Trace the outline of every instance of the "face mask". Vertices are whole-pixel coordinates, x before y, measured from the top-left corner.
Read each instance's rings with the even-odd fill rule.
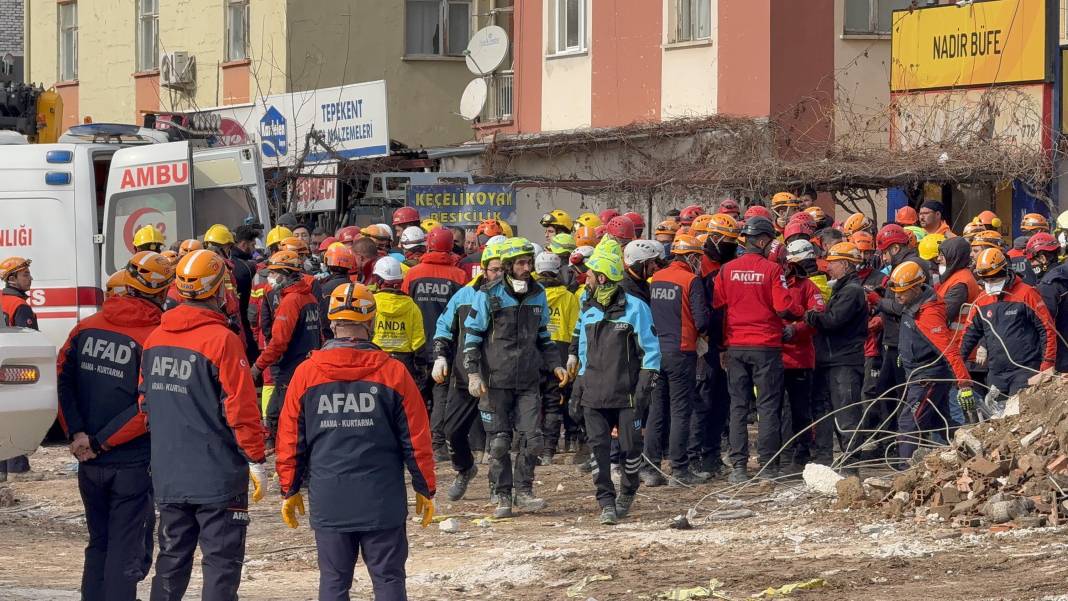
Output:
[[[1000,294],[1003,290],[1006,282],[1003,278],[1002,280],[990,281],[984,281],[983,284],[985,290],[987,294],[994,295]]]
[[[267,280],[269,284],[272,288],[277,288],[282,278],[276,274],[272,273],[267,276]]]
[[[938,272],[939,274],[944,276],[947,270],[947,265],[941,264],[938,267]]]
[[[513,291],[518,294],[525,294],[528,290],[528,282],[525,280],[517,279],[509,277],[508,279]]]
[[[1042,275],[1043,273],[1041,266],[1032,266],[1032,270],[1034,274],[1038,275]]]

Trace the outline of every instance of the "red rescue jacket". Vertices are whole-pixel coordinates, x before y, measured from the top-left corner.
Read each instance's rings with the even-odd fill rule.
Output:
[[[757,252],[745,254],[723,265],[715,280],[713,307],[725,309],[724,333],[725,347],[772,348],[782,348],[783,316],[800,317],[803,313],[795,296],[788,288],[782,268],[779,264],[767,259]]]
[[[816,331],[802,319],[798,320],[786,320],[787,324],[792,325],[794,330],[793,336],[790,340],[783,343],[783,365],[785,369],[814,369],[816,360],[813,338]],[[825,307],[822,292],[808,277],[792,276],[787,279],[788,286],[800,304],[802,311],[814,310],[823,311]]]

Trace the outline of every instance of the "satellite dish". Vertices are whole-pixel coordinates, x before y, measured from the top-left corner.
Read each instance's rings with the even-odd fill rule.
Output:
[[[466,119],[470,121],[476,119],[481,113],[487,100],[488,92],[488,86],[484,79],[476,78],[467,85],[461,97],[460,104],[460,114]]]
[[[509,41],[507,33],[504,29],[498,26],[489,26],[478,31],[471,38],[465,53],[467,67],[473,74],[481,76],[491,73],[499,67],[507,55],[509,48]]]

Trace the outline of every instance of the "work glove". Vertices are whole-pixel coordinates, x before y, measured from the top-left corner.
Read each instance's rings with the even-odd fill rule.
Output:
[[[987,356],[987,351],[985,346],[979,346],[976,351],[976,364],[981,367],[986,366]]]
[[[262,385],[262,371],[257,365],[253,365],[250,370],[254,384],[258,386]]]
[[[975,411],[975,400],[973,392],[971,388],[960,388],[958,395],[958,402],[962,410],[966,412]]]
[[[792,340],[795,334],[795,326],[791,324],[787,324],[783,326],[782,339],[783,342],[788,342]]]
[[[424,529],[430,524],[435,514],[435,508],[432,499],[423,496],[422,494],[416,493],[415,513],[421,515],[421,525]]]
[[[570,417],[576,422],[581,422],[582,413],[581,402],[581,389],[582,380],[577,380],[571,390],[571,394],[568,400],[567,410]]]
[[[444,384],[449,373],[448,366],[448,360],[444,357],[437,357],[433,365],[432,372],[432,377],[435,382],[439,384]]]
[[[299,512],[301,516],[305,515],[305,507],[302,494],[298,492],[292,496],[284,499],[281,512],[283,521],[289,527],[295,529],[298,525],[296,514]]]
[[[804,315],[804,321],[808,324],[814,327],[818,327],[817,322],[818,317],[817,316],[818,312],[814,310],[807,310]]]
[[[566,364],[566,368],[568,372],[572,377],[576,377],[578,373],[579,365],[579,360],[577,355],[572,354],[568,356]]]
[[[556,367],[553,371],[555,375],[559,382],[559,387],[562,388],[566,386],[570,379],[569,372],[565,369],[561,367]]]
[[[472,373],[474,374],[469,374],[468,391],[472,397],[479,398],[488,393],[488,390],[483,381],[479,373]]]
[[[263,498],[267,483],[267,474],[263,463],[249,463],[249,470],[250,482],[253,488],[253,492],[252,496],[253,502],[258,502]]]
[[[636,419],[642,419],[645,415],[650,405],[652,396],[655,392],[659,377],[659,372],[651,370],[642,369],[639,373],[637,388],[634,398],[634,410]]]
[[[702,357],[706,355],[709,351],[709,347],[707,337],[697,337],[696,344],[696,352],[698,357]]]

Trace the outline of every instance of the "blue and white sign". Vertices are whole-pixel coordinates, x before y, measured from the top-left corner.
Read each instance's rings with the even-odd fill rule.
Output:
[[[274,95],[256,99],[247,106],[214,108],[210,112],[234,119],[245,127],[246,131],[255,131],[264,159],[264,167],[282,167],[294,165],[302,160],[306,164],[349,159],[384,156],[389,155],[389,136],[386,85],[383,80],[301,92]],[[324,144],[312,141],[309,137],[314,131]]]

